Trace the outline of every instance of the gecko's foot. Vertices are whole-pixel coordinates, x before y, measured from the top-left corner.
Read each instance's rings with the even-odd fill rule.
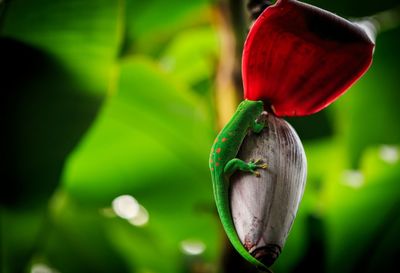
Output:
[[[253,132],[257,134],[258,134],[266,127],[264,123],[259,123],[261,122],[254,121],[252,128]]]
[[[266,169],[268,167],[266,163],[262,163],[262,160],[260,159],[256,159],[258,160],[251,160],[248,164],[249,169],[255,176],[260,177],[260,172],[255,170],[260,168],[262,169]]]
[[[251,160],[250,163],[253,163],[255,166],[255,168],[260,168],[264,169],[268,168],[268,164],[264,163],[263,162],[261,159],[256,159],[258,160],[253,161],[255,160]]]

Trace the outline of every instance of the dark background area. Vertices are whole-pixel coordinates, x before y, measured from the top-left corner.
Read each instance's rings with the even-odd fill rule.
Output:
[[[1,151],[0,264],[1,272],[136,272],[143,273],[182,272],[251,272],[252,268],[231,250],[216,213],[208,164],[208,153],[218,129],[218,104],[216,80],[220,63],[226,62],[219,50],[225,36],[219,15],[225,1],[194,0],[190,1],[84,0],[0,0],[1,126]],[[295,128],[303,142],[308,160],[308,179],[302,203],[283,252],[272,268],[275,273],[316,272],[396,272],[400,238],[400,121],[400,65],[400,27],[395,25],[378,34],[373,64],[367,73],[337,101],[323,111],[311,116],[287,119]],[[315,0],[308,2],[348,18],[368,16],[395,7],[399,2],[395,0],[369,1]]]

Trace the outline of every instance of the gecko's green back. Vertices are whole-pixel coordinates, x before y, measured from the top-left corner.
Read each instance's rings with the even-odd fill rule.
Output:
[[[224,228],[228,237],[235,248],[244,258],[261,269],[269,271],[266,266],[253,257],[243,246],[236,232],[231,215],[229,197],[229,179],[231,174],[225,173],[225,167],[228,162],[236,157],[240,147],[247,133],[249,128],[253,128],[256,118],[260,115],[263,110],[263,103],[260,101],[253,101],[245,100],[239,105],[237,110],[231,119],[218,135],[212,147],[210,157],[210,168],[212,176],[214,195],[219,215]]]

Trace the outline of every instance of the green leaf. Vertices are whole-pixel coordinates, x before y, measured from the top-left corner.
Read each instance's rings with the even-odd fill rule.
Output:
[[[1,143],[4,162],[1,166],[2,179],[8,185],[6,190],[1,192],[1,204],[34,207],[46,205],[47,200],[58,184],[65,158],[73,148],[92,121],[101,103],[101,98],[88,95],[85,89],[56,61],[43,52],[15,40],[2,38],[0,42],[0,52],[2,63],[8,68],[2,75],[1,110],[2,128]]]
[[[38,235],[43,227],[45,217],[45,213],[43,211],[36,209],[32,209],[29,211],[14,210],[2,208],[0,210],[1,250],[1,268],[3,273],[20,272],[24,272],[26,269],[28,261],[30,260],[37,244],[43,242],[39,242]]]
[[[116,95],[110,98],[92,129],[79,148],[70,159],[65,175],[66,186],[78,195],[89,192],[83,188],[97,189],[89,196],[106,195],[108,200],[125,191],[144,187],[164,185],[166,174],[170,174],[174,183],[166,186],[171,187],[176,183],[180,184],[190,180],[193,173],[197,173],[197,177],[201,180],[208,176],[207,164],[208,152],[212,137],[212,131],[210,127],[209,117],[201,100],[169,79],[154,65],[147,61],[136,59],[123,61]]]
[[[163,68],[177,79],[186,83],[186,84],[194,87],[200,85],[202,82],[207,81],[211,82],[214,78],[216,63],[218,52],[218,39],[216,31],[210,27],[202,27],[183,32],[177,36],[171,41],[161,57],[161,64]]]
[[[184,1],[174,0],[170,1],[156,0],[148,1],[128,0],[126,12],[126,38],[125,45],[127,53],[131,51],[155,55],[173,36],[179,30],[201,24],[209,23],[210,19],[209,4],[210,0],[202,0]]]
[[[148,268],[162,272],[168,272],[168,268],[176,270],[183,264],[183,257],[179,245],[182,240],[193,238],[202,241],[206,246],[204,257],[215,259],[219,240],[213,206],[212,191],[208,167],[208,155],[213,135],[210,118],[201,99],[175,81],[151,62],[144,59],[135,58],[124,60],[121,65],[120,76],[117,86],[117,93],[108,100],[94,126],[75,152],[70,157],[64,175],[64,185],[69,194],[81,204],[85,204],[91,207],[109,207],[113,199],[122,194],[131,194],[148,211],[150,218],[149,225],[136,231],[129,222],[116,219],[116,223],[110,223],[110,235],[115,245],[128,260],[142,268]],[[160,257],[167,257],[166,261],[156,261]],[[142,236],[147,236],[146,245]]]
[[[351,166],[356,167],[359,163],[360,157],[364,149],[371,145],[394,144],[400,143],[400,128],[398,118],[400,115],[400,109],[398,103],[400,96],[398,89],[400,82],[398,75],[398,65],[400,61],[400,57],[398,53],[398,49],[400,45],[400,28],[386,33],[382,33],[378,38],[376,49],[372,66],[365,76],[340,99],[333,106],[336,112],[337,121],[336,122],[337,131],[342,141],[344,142],[349,153]]]
[[[65,192],[59,191],[54,196],[51,203],[49,217],[47,224],[42,232],[42,240],[38,241],[32,261],[32,265],[42,263],[61,272],[69,273],[76,272],[131,272],[127,263],[113,246],[112,241],[108,238],[107,219],[102,215],[100,210],[79,205],[70,198]]]
[[[324,195],[328,197],[324,199],[325,205],[325,217],[329,234],[327,247],[328,259],[327,264],[328,272],[373,272],[383,265],[388,269],[393,268],[394,264],[390,259],[391,255],[396,252],[396,246],[392,244],[386,248],[380,247],[388,240],[397,241],[397,233],[389,233],[398,222],[400,187],[397,182],[400,178],[399,163],[382,162],[381,156],[378,149],[370,149],[363,157],[362,169],[350,172],[345,170],[338,171],[338,178],[326,185]],[[379,167],[375,167],[375,171],[369,170],[370,162],[381,162]]]
[[[124,8],[121,0],[116,1],[104,0],[88,0],[84,1],[76,0],[61,1],[43,0],[16,0],[8,2],[1,31],[1,35],[19,40],[47,52],[63,65],[67,71],[77,78],[87,91],[97,94],[104,94],[108,88],[115,58],[118,52],[122,31],[122,16]]]

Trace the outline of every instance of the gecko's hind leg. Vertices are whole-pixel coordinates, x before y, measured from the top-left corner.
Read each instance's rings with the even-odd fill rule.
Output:
[[[258,160],[253,161],[255,160],[252,160],[249,162],[256,165],[256,168],[260,168],[264,169],[268,168],[268,164],[267,163],[263,163],[263,160],[261,159],[256,159]]]

